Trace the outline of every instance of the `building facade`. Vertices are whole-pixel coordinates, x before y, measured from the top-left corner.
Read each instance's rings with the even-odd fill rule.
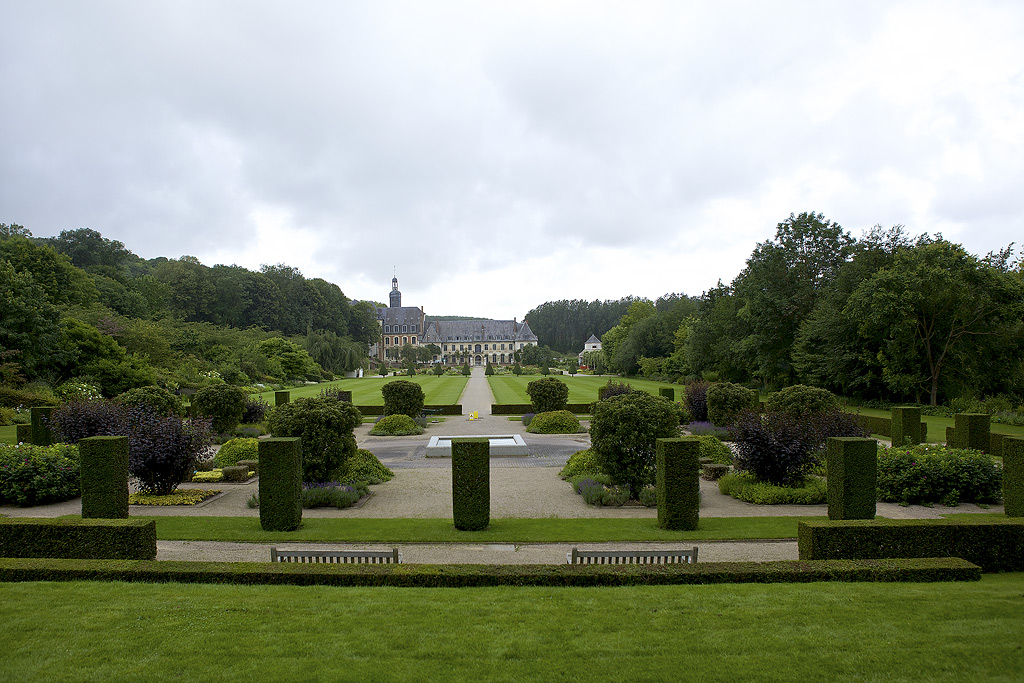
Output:
[[[386,358],[397,358],[399,350],[407,344],[418,348],[423,342],[425,313],[423,307],[402,307],[402,295],[398,288],[398,281],[396,276],[392,281],[392,287],[389,297],[389,306],[376,308],[377,319],[381,327],[380,338],[375,354],[378,360],[382,361]]]

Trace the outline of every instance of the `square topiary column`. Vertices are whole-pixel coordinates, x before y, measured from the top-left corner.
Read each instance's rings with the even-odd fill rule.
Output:
[[[452,475],[453,519],[455,528],[459,530],[472,531],[484,530],[489,526],[490,516],[489,465],[489,440],[485,438],[452,439]]]
[[[1024,437],[1005,437],[1002,442],[1003,448],[1003,486],[1004,508],[1005,514],[1010,517],[1024,517]]]
[[[672,387],[659,387],[659,395],[668,399],[669,400],[674,402],[675,398],[675,389]]]
[[[53,406],[38,406],[30,408],[31,422],[31,444],[38,446],[48,446],[53,444],[54,442],[52,433],[48,425],[50,416],[54,408]]]
[[[290,391],[275,391],[275,406],[278,406],[286,404],[290,402]]]
[[[259,505],[261,528],[266,531],[293,531],[301,525],[302,513],[302,474],[301,441],[299,437],[272,437],[259,440],[258,448],[260,468],[259,489]]]
[[[129,444],[127,436],[97,436],[81,439],[78,443],[81,467],[82,518],[127,518],[129,514],[129,491],[128,486]]]
[[[922,443],[924,436],[921,419],[921,409],[917,407],[905,406],[903,407],[894,407],[891,412],[891,438],[893,447],[898,447],[908,444],[916,445]]]
[[[984,452],[988,452],[990,448],[990,415],[981,413],[959,413],[954,416],[953,448],[968,448]]]
[[[827,496],[829,518],[834,520],[855,519],[874,519],[876,510],[877,494],[877,443],[874,439],[854,437],[831,437],[827,439],[826,456]]]
[[[685,437],[681,438],[658,438],[656,444],[656,460],[657,504],[658,526],[665,529],[680,530],[694,530],[698,529],[700,496],[699,479],[700,468],[699,459],[700,440],[696,437]]]
[[[16,442],[19,443],[31,444],[32,438],[32,424],[16,424]]]

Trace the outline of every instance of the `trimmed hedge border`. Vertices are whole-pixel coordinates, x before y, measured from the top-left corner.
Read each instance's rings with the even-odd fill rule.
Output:
[[[534,412],[532,404],[528,403],[522,404],[491,404],[491,415],[521,415]],[[567,403],[564,409],[576,415],[589,415],[591,412],[592,403]]]
[[[1024,437],[1007,437],[1003,443],[1003,480],[1004,512],[1008,517],[1017,518],[1024,518]]]
[[[129,484],[128,479],[129,457],[129,440],[127,436],[95,436],[82,439],[78,442],[81,465],[80,477],[82,498],[81,513],[82,518],[100,518],[123,519],[129,517]]]
[[[155,560],[157,551],[156,524],[154,520],[108,519],[19,518],[0,518],[0,558],[50,558],[93,560]]]
[[[978,521],[937,519],[917,520],[838,520],[815,522],[800,522],[798,526],[798,547],[800,560],[817,560],[946,557],[960,557],[981,567],[985,572],[1024,571],[1024,519],[1010,518],[998,520],[987,519]]]
[[[878,447],[875,439],[852,437],[829,437],[826,444],[826,458],[828,515],[831,520],[852,519],[874,519],[876,511],[877,491]]]
[[[439,588],[517,586],[574,587],[757,583],[858,582],[927,582],[980,580],[981,568],[959,558],[934,558],[867,560],[740,562],[652,565],[573,565],[563,564],[505,565],[458,564],[448,565],[396,565],[303,563],[226,563],[175,561],[121,561],[34,559],[0,559],[0,582],[89,580],[167,583],[205,583],[262,585]]]
[[[439,415],[462,415],[462,404],[454,404],[434,405],[428,404],[423,406],[423,411],[431,411]],[[384,416],[384,409],[383,405],[369,406],[355,406],[363,416]]]
[[[477,531],[487,529],[490,523],[490,485],[489,440],[485,438],[458,438],[451,441],[452,471],[453,520],[455,529],[466,531]]]

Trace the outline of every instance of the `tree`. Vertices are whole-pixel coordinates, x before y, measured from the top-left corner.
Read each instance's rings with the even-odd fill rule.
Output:
[[[423,410],[425,396],[422,387],[417,383],[405,380],[396,380],[383,385],[381,391],[384,402],[384,415],[399,414],[404,414],[412,418],[416,418],[420,416]]]
[[[565,409],[569,391],[568,386],[559,379],[552,377],[545,377],[528,383],[526,393],[530,396],[534,412],[538,413],[556,411]]]
[[[679,418],[672,403],[665,398],[638,391],[614,396],[594,404],[590,429],[592,446],[602,470],[611,476],[615,482],[629,486],[633,495],[638,495],[644,486],[653,483],[655,475],[655,451],[657,438],[672,438],[678,434]]]
[[[11,263],[0,260],[0,352],[20,351],[17,362],[21,364],[30,379],[39,376],[55,359],[60,332],[58,311],[50,302],[29,272],[15,270]]]
[[[353,429],[362,422],[361,413],[350,403],[328,397],[300,398],[295,401],[275,407],[266,422],[274,436],[301,437],[303,481],[319,483],[337,481],[347,462],[356,453],[357,447]]]
[[[891,267],[881,269],[857,288],[850,299],[849,310],[860,323],[862,333],[868,336],[880,335],[883,339],[879,355],[883,381],[895,393],[916,398],[925,393],[931,405],[936,405],[943,384],[956,380],[970,387],[976,383],[973,378],[997,357],[1010,364],[999,368],[999,373],[1020,376],[1020,360],[1024,355],[1024,284],[1015,275],[972,257],[959,245],[925,236],[914,248],[898,251]]]
[[[54,248],[70,257],[72,263],[78,268],[87,269],[93,266],[107,266],[115,268],[126,266],[127,262],[138,258],[133,253],[126,249],[122,242],[105,238],[97,231],[85,227],[73,230],[65,230],[50,241]]]

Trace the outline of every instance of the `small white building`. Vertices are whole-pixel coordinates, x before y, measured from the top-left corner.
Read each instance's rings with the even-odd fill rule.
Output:
[[[589,339],[585,342],[584,349],[578,355],[578,363],[582,365],[583,363],[583,357],[585,353],[593,351],[598,351],[602,350],[602,343],[595,335],[591,335]]]

